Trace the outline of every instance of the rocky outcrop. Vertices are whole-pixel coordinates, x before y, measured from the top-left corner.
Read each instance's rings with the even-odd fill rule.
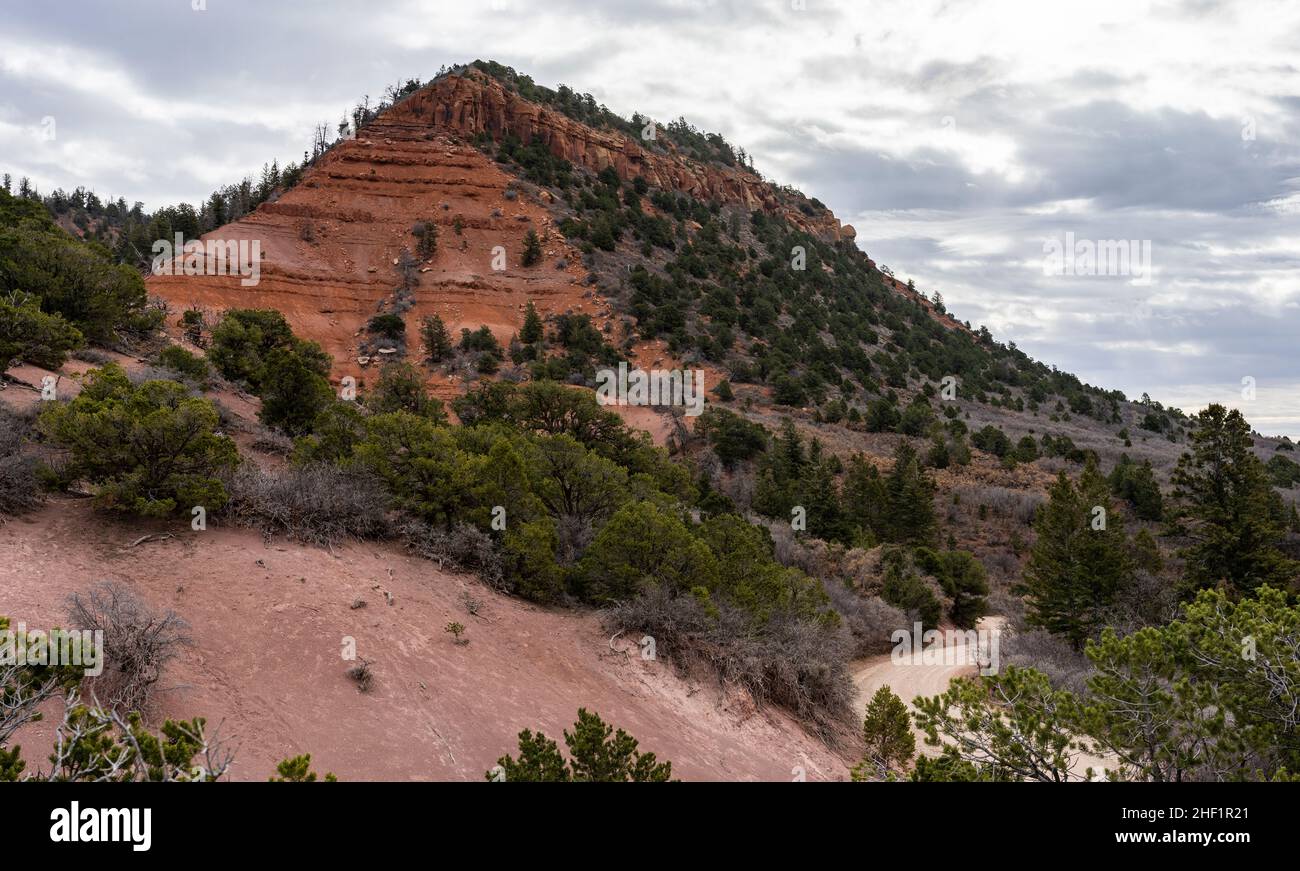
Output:
[[[611,305],[586,283],[581,253],[560,235],[548,192],[518,189],[511,174],[467,140],[483,133],[544,142],[555,154],[596,172],[612,166],[623,178],[643,177],[654,186],[782,215],[792,224],[830,240],[853,240],[856,232],[796,193],[778,189],[747,170],[692,160],[663,138],[649,148],[618,132],[594,129],[547,107],[526,101],[486,74],[473,69],[441,77],[368,124],[357,138],[339,143],[307,170],[299,184],[250,214],[207,235],[214,240],[259,242],[262,259],[258,283],[246,287],[238,275],[159,275],[148,278],[149,292],[168,301],[176,314],[186,309],[273,308],[284,313],[298,334],[317,341],[336,359],[332,377],[364,377],[373,361],[366,324],[376,313],[397,312],[406,323],[406,348],[417,355],[420,320],[427,315],[440,315],[454,335],[486,324],[504,344],[520,329],[525,305],[531,300],[543,316],[569,311],[589,314],[602,331],[612,320]],[[417,251],[416,224],[437,226],[437,250],[419,261],[414,278],[402,278],[397,266],[404,252]],[[526,234],[531,228],[542,238],[544,257],[528,268],[520,262]],[[442,396],[456,395],[461,382],[439,375],[431,386]],[[168,325],[179,335],[175,319]]]
[[[616,131],[594,129],[546,106],[527,101],[487,74],[473,68],[444,76],[407,98],[383,116],[386,122],[471,137],[485,133],[497,138],[511,133],[527,144],[536,139],[544,143],[552,152],[574,164],[598,172],[610,166],[625,180],[640,175],[653,186],[685,193],[703,200],[716,200],[782,215],[793,225],[830,240],[851,240],[857,235],[851,226],[842,226],[829,210],[812,208],[812,216],[799,209],[793,194],[784,193],[752,172],[736,167],[700,163],[681,154],[674,144],[661,134],[651,147]]]
[[[459,136],[414,129],[384,114],[353,140],[339,143],[305,173],[299,184],[250,214],[205,236],[210,239],[258,241],[262,258],[258,283],[245,287],[239,275],[156,275],[147,280],[149,292],[166,300],[175,314],[168,326],[179,336],[178,314],[191,307],[216,312],[232,307],[273,308],[283,312],[297,334],[319,342],[335,360],[332,377],[354,376],[363,381],[377,359],[366,346],[368,320],[380,312],[397,312],[404,318],[409,356],[418,360],[420,319],[439,314],[454,336],[486,324],[503,344],[521,327],[525,304],[531,300],[543,316],[569,311],[591,314],[603,329],[608,308],[582,282],[581,255],[556,230],[546,198],[510,190],[514,177]],[[398,293],[405,280],[397,267],[403,251],[417,252],[416,223],[437,227],[437,251],[419,260],[408,292]],[[528,268],[521,263],[525,234],[532,229],[543,239],[544,257]],[[459,392],[460,382],[439,374],[430,387],[445,398]]]

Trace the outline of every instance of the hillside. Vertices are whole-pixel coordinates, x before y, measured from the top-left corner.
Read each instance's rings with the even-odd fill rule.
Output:
[[[74,239],[29,200],[1,194],[0,269],[5,386],[0,395],[0,549],[10,610],[33,623],[58,621],[71,595],[113,579],[155,610],[174,609],[193,629],[148,714],[226,720],[248,743],[232,776],[253,779],[302,751],[347,779],[478,779],[525,727],[557,735],[582,707],[599,710],[690,779],[831,779],[887,777],[890,763],[865,756],[861,715],[881,688],[896,687],[909,730],[927,721],[951,740],[948,707],[992,704],[971,682],[977,645],[951,644],[968,660],[915,671],[886,657],[898,630],[995,631],[1004,645],[1012,698],[1079,692],[1101,673],[1087,644],[1147,628],[1176,648],[1174,621],[1195,600],[1207,622],[1251,601],[1271,586],[1300,591],[1299,470],[1290,441],[1262,437],[1220,406],[1197,416],[1083,382],[994,337],[872,261],[866,241],[815,198],[762,177],[742,150],[687,123],[622,118],[567,88],[552,90],[509,68],[482,60],[403,87],[289,172],[270,172],[254,197],[232,185],[199,210],[179,207],[115,227],[116,249]],[[257,243],[256,276],[184,274],[182,258],[141,280],[121,250],[180,215],[210,244]],[[703,370],[708,399],[699,417],[676,404],[599,406],[598,370],[625,362],[634,368]],[[894,771],[923,779],[999,779],[1007,769],[978,756],[956,760],[938,744]],[[1234,671],[1235,713],[1276,726],[1277,698]],[[1300,748],[1261,739],[1231,770],[1283,772]],[[345,636],[375,654],[375,690],[361,693],[336,655]],[[1128,761],[1119,727],[1090,756],[1142,780],[1164,763]],[[1019,779],[1079,779],[1078,759],[1066,758],[1016,771]],[[1188,780],[1220,777],[1218,758],[1187,762]],[[1068,735],[1112,721],[1092,714],[1055,729]],[[1097,656],[1138,656],[1119,642]],[[189,525],[199,507],[212,528]],[[637,658],[645,640],[660,658]]]
[[[797,764],[817,781],[846,778],[846,764],[778,710],[757,711],[741,694],[724,694],[708,679],[677,676],[667,662],[644,662],[633,640],[609,638],[596,620],[545,609],[486,590],[475,578],[436,570],[428,562],[392,546],[358,544],[331,551],[265,540],[255,532],[224,529],[130,546],[149,531],[164,535],[172,526],[104,523],[82,502],[54,500],[41,511],[0,528],[0,582],[5,590],[5,608],[37,627],[61,622],[64,598],[106,581],[124,582],[157,609],[173,609],[189,622],[192,642],[169,670],[156,716],[183,717],[199,711],[238,747],[233,778],[265,780],[278,761],[304,752],[345,780],[478,781],[525,727],[557,735],[571,724],[580,705],[594,709],[638,736],[644,748],[672,760],[681,777],[693,780],[783,780]],[[375,673],[373,689],[360,694],[339,665],[339,650],[350,636]],[[38,748],[50,744],[52,726],[38,724],[18,734],[17,743]],[[468,644],[458,646],[443,628],[452,619],[466,623]],[[476,600],[478,614],[466,615],[465,599]]]
[[[568,90],[553,91],[498,63],[475,62],[411,90],[307,167],[297,185],[206,238],[262,240],[262,284],[245,289],[236,277],[151,276],[148,287],[177,310],[267,306],[284,312],[296,333],[321,343],[333,358],[332,382],[375,370],[375,344],[394,344],[399,355],[418,363],[420,319],[436,313],[453,335],[486,325],[505,349],[522,328],[528,300],[554,329],[556,315],[588,316],[601,339],[578,349],[552,337],[545,376],[593,387],[596,361],[624,358],[639,367],[701,367],[711,388],[726,379],[735,399],[710,401],[776,431],[783,417],[845,458],[857,450],[886,461],[903,436],[928,437],[937,420],[960,440],[990,425],[1007,436],[992,458],[942,472],[942,491],[995,489],[1026,492],[1032,504],[1060,468],[1078,469],[1091,453],[1109,470],[1125,454],[1136,463],[1148,462],[1164,484],[1184,447],[1189,422],[1182,412],[1087,385],[956,319],[942,305],[877,267],[848,227],[814,198],[764,180],[722,139],[677,121],[644,138],[650,119],[623,120]],[[1006,529],[973,522],[961,540],[1009,581],[1017,561]],[[694,419],[619,407],[626,419],[678,448],[689,448]],[[470,357],[427,368],[429,388],[444,399],[463,393],[481,378]],[[437,249],[404,277],[397,261],[420,246],[414,229],[424,221],[437,226]],[[405,322],[402,342],[374,338],[366,327],[371,316],[397,312]],[[498,376],[513,380],[539,376],[536,362],[515,348]],[[1034,467],[1016,469],[1004,454],[1027,437],[1037,442]],[[544,252],[538,263],[523,267],[519,258],[529,229],[538,231]],[[1281,441],[1260,438],[1256,451],[1268,460]],[[506,269],[492,269],[497,246],[505,251]],[[952,399],[939,393],[946,378],[956,385]],[[745,505],[746,483],[728,493]]]

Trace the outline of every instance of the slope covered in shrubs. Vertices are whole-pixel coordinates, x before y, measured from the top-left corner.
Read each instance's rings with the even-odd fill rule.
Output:
[[[115,263],[109,251],[98,244],[75,239],[58,226],[38,201],[15,197],[0,188],[0,372],[18,358],[54,369],[65,360],[68,351],[85,341],[107,345],[157,328],[163,318],[160,311],[148,306],[143,280],[135,269]]]

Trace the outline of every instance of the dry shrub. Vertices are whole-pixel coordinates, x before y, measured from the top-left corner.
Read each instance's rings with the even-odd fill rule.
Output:
[[[178,654],[180,646],[189,643],[188,626],[174,611],[156,612],[125,587],[113,582],[103,582],[84,594],[74,594],[68,599],[69,618],[75,630],[103,631],[104,649],[103,673],[90,679],[91,688],[100,705],[115,712],[146,711],[167,664]]]
[[[878,546],[869,550],[858,548],[850,548],[842,553],[832,570],[835,576],[846,585],[862,593],[870,595],[878,595],[883,586],[884,569],[883,564],[884,547]]]
[[[911,629],[911,624],[903,611],[875,596],[863,596],[836,580],[827,580],[822,583],[834,608],[841,616],[852,637],[853,643],[852,655],[856,658],[887,652],[892,649],[891,633],[899,629]]]
[[[173,381],[181,384],[186,387],[191,396],[202,396],[201,392],[196,384],[182,373],[164,366],[151,364],[145,364],[138,367],[134,367],[126,373],[129,381],[135,387],[151,381]]]
[[[373,672],[368,661],[362,658],[351,668],[346,673],[357,685],[358,690],[363,693],[367,693],[372,689],[374,680]]]
[[[1093,670],[1091,664],[1084,654],[1076,650],[1067,642],[1043,629],[1013,630],[1003,630],[999,643],[1000,647],[999,653],[1001,666],[1032,667],[1045,674],[1054,687],[1080,694],[1086,693],[1086,680]]]
[[[1119,592],[1110,608],[1105,622],[1123,636],[1147,626],[1163,626],[1179,616],[1180,602],[1176,588],[1170,577],[1154,574],[1140,569],[1136,573],[1132,586]]]
[[[399,527],[399,535],[407,546],[419,555],[436,563],[439,569],[449,567],[454,570],[477,573],[482,581],[497,589],[506,589],[504,568],[501,557],[492,538],[473,525],[457,524],[450,530],[433,526],[418,520],[411,520]]]
[[[674,596],[662,588],[652,587],[634,599],[616,606],[606,613],[610,629],[644,632],[655,639],[656,650],[669,656],[678,666],[688,671],[704,668],[725,683],[745,689],[757,704],[773,703],[786,709],[826,740],[840,740],[854,715],[853,702],[855,691],[848,668],[854,643],[844,626],[830,627],[784,614],[775,614],[759,627],[749,615],[723,602],[712,615],[694,597]]]
[[[754,476],[750,474],[733,473],[731,474],[724,474],[717,485],[717,489],[734,503],[740,512],[746,512],[751,508],[755,486]]]
[[[1047,500],[1044,494],[991,485],[982,486],[964,486],[957,489],[961,502],[973,516],[981,505],[986,505],[990,516],[1010,519],[1024,526],[1032,524],[1037,508]]]
[[[74,359],[92,364],[96,366],[102,366],[108,363],[114,362],[115,358],[110,354],[100,349],[87,346],[71,351],[70,356]]]
[[[766,527],[770,532],[774,545],[774,560],[788,568],[796,568],[813,577],[826,581],[837,580],[850,587],[870,594],[878,593],[883,580],[882,546],[870,549],[852,548],[814,538],[801,539],[796,536],[788,523],[751,514],[747,519],[752,523]]]
[[[266,428],[263,428],[257,432],[255,439],[251,442],[251,447],[255,450],[274,455],[287,457],[292,453],[294,446],[293,440],[282,434]]]
[[[1025,605],[1023,597],[1004,590],[993,590],[987,598],[989,613],[993,615],[1001,615],[1005,617],[1008,624],[1015,626],[1024,626]]]
[[[15,414],[0,406],[0,522],[4,517],[18,514],[34,508],[42,501],[42,493],[37,473],[38,462],[35,457],[24,454],[24,445],[33,433],[32,421],[29,415]]]
[[[460,598],[462,604],[470,616],[477,616],[483,608],[484,601],[474,596],[467,590],[462,590]]]
[[[237,523],[259,529],[268,534],[281,533],[304,542],[327,545],[349,538],[371,539],[384,537],[389,531],[386,496],[381,483],[371,475],[362,471],[345,470],[324,463],[290,467],[277,472],[266,472],[246,462],[224,481],[230,498],[224,512]]]
[[[1008,550],[1000,550],[991,554],[984,560],[986,567],[992,576],[1004,580],[1014,581],[1020,576],[1021,568],[1019,558],[1012,552]]]
[[[787,568],[797,568],[814,577],[822,578],[828,575],[843,555],[843,548],[817,539],[800,540],[796,536],[789,523],[751,514],[747,519],[754,524],[763,526],[768,529],[774,544],[773,556],[776,561]]]
[[[227,435],[233,432],[240,432],[247,431],[248,427],[242,418],[219,399],[208,399],[217,412],[219,427]]]
[[[555,519],[558,542],[556,551],[558,560],[561,565],[570,565],[580,558],[595,537],[596,533],[591,518],[561,512]]]

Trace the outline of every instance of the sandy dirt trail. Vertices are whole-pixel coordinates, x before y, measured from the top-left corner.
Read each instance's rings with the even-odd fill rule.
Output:
[[[976,651],[968,650],[965,637],[944,638],[942,662],[894,662],[891,653],[856,661],[851,673],[858,692],[857,703],[860,714],[864,714],[868,703],[881,686],[888,686],[914,711],[912,700],[918,696],[933,696],[943,693],[954,678],[978,674]],[[1104,770],[1115,765],[1115,759],[1080,752],[1071,767],[1071,774],[1082,779],[1090,766],[1099,778]],[[931,756],[938,756],[938,748],[927,745],[923,733],[914,726],[918,752]],[[979,630],[1001,630],[1004,618],[995,616],[981,619],[978,625]],[[926,653],[938,653],[931,647]]]
[[[977,674],[974,651],[968,650],[964,638],[945,639],[951,642],[943,645],[943,663],[908,662],[894,663],[892,654],[884,654],[857,661],[853,666],[853,679],[859,693],[857,705],[863,713],[872,696],[882,686],[888,686],[912,709],[912,699],[918,696],[933,696],[944,692],[953,678]],[[1003,617],[982,618],[978,626],[982,631],[1000,628]],[[927,653],[936,653],[932,648],[928,648]]]

